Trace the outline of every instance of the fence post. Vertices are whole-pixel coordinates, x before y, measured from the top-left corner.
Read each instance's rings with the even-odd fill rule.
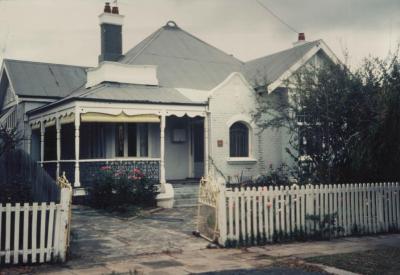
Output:
[[[227,238],[227,226],[226,222],[227,222],[226,210],[226,206],[225,189],[223,186],[220,186],[220,191],[218,195],[217,210],[218,215],[217,222],[218,220],[219,236],[218,241],[220,245],[225,246],[225,245]]]
[[[69,217],[69,211],[71,211],[70,207],[71,199],[71,190],[68,188],[63,188],[62,187],[61,192],[60,207],[61,205],[60,214],[60,223],[58,228],[59,232],[59,253],[58,255],[61,262],[65,262],[66,261],[66,257],[69,235],[68,237],[69,231],[70,222]]]

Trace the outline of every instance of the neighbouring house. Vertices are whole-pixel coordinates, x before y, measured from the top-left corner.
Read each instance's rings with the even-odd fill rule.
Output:
[[[306,42],[303,34],[299,34],[299,40],[289,49],[250,61],[244,62],[206,43],[182,29],[174,22],[170,21],[131,49],[123,53],[122,44],[122,29],[124,16],[119,14],[118,7],[111,7],[107,2],[103,13],[99,16],[101,32],[101,49],[98,66],[94,68],[27,61],[5,59],[1,67],[0,92],[0,122],[8,127],[18,127],[24,138],[21,146],[54,177],[65,171],[68,179],[73,183],[75,195],[85,194],[85,189],[91,185],[94,172],[104,165],[129,168],[140,168],[148,177],[161,183],[162,196],[171,191],[170,180],[197,178],[213,173],[228,178],[242,173],[246,176],[254,176],[265,173],[271,163],[276,166],[288,159],[284,150],[287,140],[283,131],[271,130],[260,131],[252,120],[252,112],[256,109],[258,97],[276,93],[287,93],[284,83],[296,70],[307,64],[330,60],[337,62],[336,57],[322,40]],[[257,87],[266,83],[266,90]]]

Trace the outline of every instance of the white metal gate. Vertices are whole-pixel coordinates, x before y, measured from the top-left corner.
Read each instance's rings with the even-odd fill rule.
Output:
[[[218,206],[218,198],[220,193],[220,189],[217,183],[209,178],[202,178],[200,182],[199,190],[198,219],[198,224],[197,229],[201,236],[205,238],[210,241],[217,241],[219,236],[218,227],[218,212],[217,214]]]

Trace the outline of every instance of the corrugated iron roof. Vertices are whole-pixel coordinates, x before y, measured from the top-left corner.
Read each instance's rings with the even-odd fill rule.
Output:
[[[316,41],[310,42],[282,51],[269,55],[246,62],[243,68],[242,72],[251,84],[256,86],[255,83],[264,83],[268,84],[273,82],[279,78],[283,74],[293,65],[298,61],[309,51],[320,43],[320,39]]]
[[[235,71],[240,72],[243,63],[234,57],[208,44],[188,33],[180,28],[173,22],[169,22],[164,26],[152,34],[126,53],[120,62],[128,64],[143,65],[157,65],[157,76],[159,80],[160,86],[179,88],[188,88],[202,90],[210,90],[221,82],[231,73]]]
[[[183,30],[174,23],[171,25],[167,24],[152,34],[126,53],[120,62],[128,64],[151,65],[158,65],[157,74],[161,86],[196,89],[203,90],[210,90],[223,81],[231,72],[242,72],[251,84],[255,84],[255,80],[260,81],[267,80],[267,83],[271,83],[276,80],[307,53],[313,47],[317,45],[319,41],[315,41],[296,46],[283,51],[252,60],[244,63],[232,56],[206,43]]]
[[[86,76],[85,67],[46,63],[16,60],[8,59],[4,59],[5,66],[9,74],[9,78],[15,90],[15,93],[20,96],[49,97],[61,98],[67,96],[86,83]]]
[[[153,86],[130,84],[123,84],[117,83],[105,82],[89,88],[82,87],[66,97],[28,112],[28,115],[40,112],[47,109],[64,104],[64,103],[76,100],[91,101],[114,102],[140,103],[161,104],[195,105],[205,105],[206,101],[192,100],[176,89],[172,88]]]
[[[103,83],[101,84],[89,89],[82,89],[72,94],[66,98],[85,99],[92,99],[121,101],[159,103],[169,103],[190,104],[195,103],[176,89],[164,87],[129,84],[107,83]]]
[[[267,80],[267,83],[271,83],[277,79],[310,50],[320,42],[318,41],[310,42],[273,54],[244,63],[232,56],[206,43],[183,30],[174,23],[169,23],[152,34],[126,53],[119,62],[127,64],[142,65],[156,65],[159,87],[145,88],[140,85],[121,85],[117,88],[108,84],[92,95],[92,99],[101,98],[124,100],[132,100],[136,95],[138,99],[151,102],[159,100],[161,102],[194,102],[176,89],[210,90],[219,84],[233,72],[242,72],[252,85],[256,79]],[[29,96],[63,98],[70,96],[77,96],[76,90],[85,91],[84,85],[86,81],[86,67],[5,59],[4,61],[16,94],[20,96]]]

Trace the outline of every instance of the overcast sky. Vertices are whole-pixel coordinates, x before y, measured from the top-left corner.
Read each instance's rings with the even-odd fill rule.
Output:
[[[203,40],[244,61],[270,54],[291,47],[298,35],[287,28],[257,4],[256,0],[119,0],[120,13],[125,15],[125,23],[123,27],[123,39],[124,51],[128,50],[170,20],[174,20],[182,28]],[[100,48],[98,16],[101,12],[105,1],[101,0],[0,0],[0,55],[5,46],[5,57],[18,59],[81,65],[96,66]],[[343,59],[343,49],[347,48],[351,57],[349,61],[353,66],[359,63],[363,57],[370,55],[382,57],[395,50],[400,41],[400,0],[260,0],[297,30],[305,33],[308,41],[323,39],[339,58]]]

